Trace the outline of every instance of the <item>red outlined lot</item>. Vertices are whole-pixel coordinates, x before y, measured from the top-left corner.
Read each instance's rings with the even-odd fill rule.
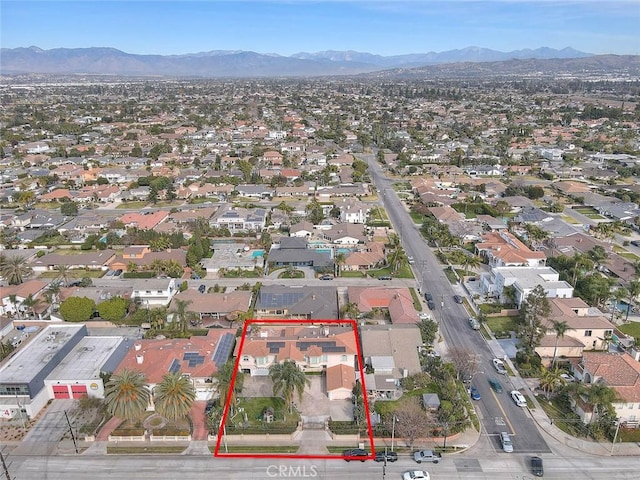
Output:
[[[357,323],[353,320],[316,320],[310,321],[282,319],[262,319],[260,320],[249,320],[245,322],[235,363],[233,375],[229,390],[231,392],[235,383],[240,361],[248,329],[250,325],[262,326],[267,325],[288,325],[305,326],[316,325],[320,326],[347,325],[351,327],[354,335],[357,351],[358,363],[357,368],[360,374],[360,379],[362,386],[367,424],[368,440],[368,449],[371,453],[365,457],[347,457],[340,455],[300,455],[292,454],[228,453],[221,450],[225,428],[219,428],[214,454],[215,457],[251,458],[298,459],[336,459],[343,460],[347,458],[351,460],[362,460],[375,459],[375,450],[372,427],[370,419],[370,410],[367,397],[363,366],[364,366],[362,351],[357,330]],[[231,396],[227,395],[222,416],[221,425],[225,425],[229,411]]]

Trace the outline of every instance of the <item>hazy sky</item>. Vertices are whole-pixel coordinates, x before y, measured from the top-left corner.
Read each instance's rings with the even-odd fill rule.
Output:
[[[0,0],[1,46],[5,48],[36,46],[42,48],[113,47],[129,53],[144,54],[179,54],[218,50],[241,50],[288,55],[301,51],[350,50],[386,55],[447,50],[475,46],[504,51],[545,46],[560,49],[568,46],[590,53],[640,54],[640,0],[614,1],[584,0],[580,1],[522,0],[484,1],[456,0],[437,1],[427,0],[368,1],[362,0],[265,0],[261,1],[101,0],[64,1]]]

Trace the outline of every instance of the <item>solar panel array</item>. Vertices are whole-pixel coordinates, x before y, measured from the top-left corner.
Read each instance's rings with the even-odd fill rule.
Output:
[[[175,373],[181,370],[181,364],[178,359],[174,359],[171,364],[169,368],[169,372],[174,373]]]
[[[269,350],[269,353],[278,353],[281,348],[285,347],[286,343],[287,342],[267,342],[266,345]]]
[[[220,339],[217,345],[214,353],[212,359],[216,366],[219,367],[226,363],[231,353],[235,340],[235,336],[231,333],[225,333]]]
[[[204,363],[204,359],[205,357],[197,352],[186,352],[183,357],[183,361],[188,362],[188,367],[193,368]]]
[[[292,292],[271,293],[267,292],[260,294],[260,306],[263,308],[277,308],[294,305],[304,298],[304,293],[302,292],[290,291]]]
[[[306,351],[309,347],[314,346],[320,347],[323,352],[330,353],[339,353],[346,352],[346,346],[336,346],[336,341],[301,341],[296,343],[297,348],[302,351]]]

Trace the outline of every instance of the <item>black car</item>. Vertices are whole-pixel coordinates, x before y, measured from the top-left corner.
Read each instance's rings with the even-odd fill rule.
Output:
[[[436,306],[435,308],[435,303],[432,301],[428,301],[427,304],[429,309],[431,310],[435,310]]]
[[[356,448],[357,449],[344,450],[343,454],[345,461],[349,462],[353,459],[357,459],[357,457],[368,457],[369,455],[366,451],[362,449]],[[365,458],[360,458],[360,461],[363,462],[367,459]]]
[[[375,456],[375,460],[376,462],[380,462],[385,461],[385,457],[387,462],[395,462],[398,460],[398,456],[396,452],[386,451],[388,452],[381,451],[377,451]]]
[[[201,293],[205,293],[206,287],[204,284],[202,284],[198,287],[198,291]]]
[[[463,301],[462,297],[458,295],[454,295],[453,298],[456,303],[461,304],[463,303]]]
[[[431,293],[427,292],[424,295],[426,301],[428,302],[433,301],[433,297]]]
[[[531,457],[531,468],[533,475],[540,477],[542,477],[544,474],[543,466],[543,462],[541,458],[536,456],[532,456],[534,457]]]
[[[392,280],[392,277],[388,275],[382,275],[377,278],[380,280]]]
[[[332,275],[326,274],[319,277],[320,280],[333,280],[334,277]]]

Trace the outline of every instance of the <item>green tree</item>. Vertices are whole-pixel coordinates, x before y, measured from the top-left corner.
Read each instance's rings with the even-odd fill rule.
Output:
[[[464,270],[476,271],[479,266],[483,263],[480,257],[476,255],[464,255],[461,260],[460,265]]]
[[[34,298],[33,294],[29,294],[23,301],[21,304],[22,307],[27,309],[31,311],[30,312],[33,318],[35,318],[36,314],[35,309],[42,304],[41,300],[37,298]]]
[[[545,393],[548,400],[551,393],[553,393],[561,387],[564,383],[564,382],[561,376],[562,372],[557,365],[552,368],[548,369],[543,367],[542,375],[540,377],[540,387]]]
[[[146,378],[142,373],[126,369],[117,374],[112,375],[105,387],[105,404],[108,412],[112,415],[125,420],[135,421],[141,418],[149,406],[151,395]]]
[[[559,340],[563,338],[565,334],[568,330],[573,330],[568,325],[566,321],[559,321],[553,320],[552,322],[554,333],[555,331],[556,336],[554,348],[554,352],[552,361],[551,365],[555,365],[556,360],[557,356],[557,348]]]
[[[93,300],[86,297],[70,297],[60,304],[60,313],[65,321],[76,322],[83,322],[89,320],[95,310],[96,306],[95,302]]]
[[[242,390],[244,382],[244,373],[240,371],[237,372],[232,392],[230,392],[231,383],[232,383],[235,366],[233,361],[228,361],[213,375],[212,379],[215,384],[214,391],[221,403],[228,401],[230,406],[235,405],[237,396]]]
[[[322,207],[319,202],[314,198],[306,207],[305,209],[307,216],[308,221],[315,225],[321,223],[324,218],[324,215]]]
[[[335,262],[337,266],[337,273],[339,277],[341,273],[341,267],[345,265],[346,259],[346,255],[343,253],[338,253],[335,257]]]
[[[615,414],[612,403],[618,400],[618,396],[616,391],[603,383],[590,384],[586,391],[586,402],[593,407],[590,423],[592,423],[601,416],[608,412]]]
[[[540,285],[537,285],[526,298],[521,307],[516,328],[517,337],[521,340],[521,348],[526,355],[532,355],[536,347],[545,334],[545,330],[542,326],[542,322],[548,318],[551,312],[551,307],[544,288]]]
[[[188,328],[188,318],[189,314],[188,309],[189,306],[192,302],[189,300],[182,300],[178,299],[174,301],[175,313],[178,322],[177,325],[181,332],[186,332]]]
[[[57,273],[56,280],[61,281],[65,287],[69,287],[69,282],[71,278],[71,270],[69,266],[62,264],[55,266],[55,270]]]
[[[345,319],[356,319],[359,317],[360,313],[359,309],[357,304],[353,302],[350,302],[343,306],[342,311],[342,318]]]
[[[273,383],[273,394],[281,396],[289,406],[289,412],[292,413],[294,391],[297,391],[299,400],[302,401],[302,397],[305,387],[310,385],[310,381],[306,377],[303,371],[297,365],[294,360],[286,360],[283,362],[272,365],[269,370],[269,375]]]
[[[438,329],[438,325],[435,321],[431,320],[422,320],[417,323],[421,334],[422,342],[427,345],[431,345],[435,341]]]
[[[11,285],[17,285],[22,283],[32,273],[32,269],[24,261],[23,257],[19,255],[12,255],[12,256],[0,254],[0,275]]]
[[[161,382],[154,387],[153,394],[155,409],[158,413],[169,420],[176,421],[187,417],[196,398],[196,392],[193,384],[190,378],[179,372],[168,373],[163,376]]]
[[[123,319],[127,313],[128,304],[127,300],[121,297],[114,297],[104,301],[97,305],[97,311],[102,319],[112,322],[117,322]]]
[[[79,215],[78,214],[78,206],[73,202],[64,202],[60,207],[60,211],[62,215],[73,216]]]

